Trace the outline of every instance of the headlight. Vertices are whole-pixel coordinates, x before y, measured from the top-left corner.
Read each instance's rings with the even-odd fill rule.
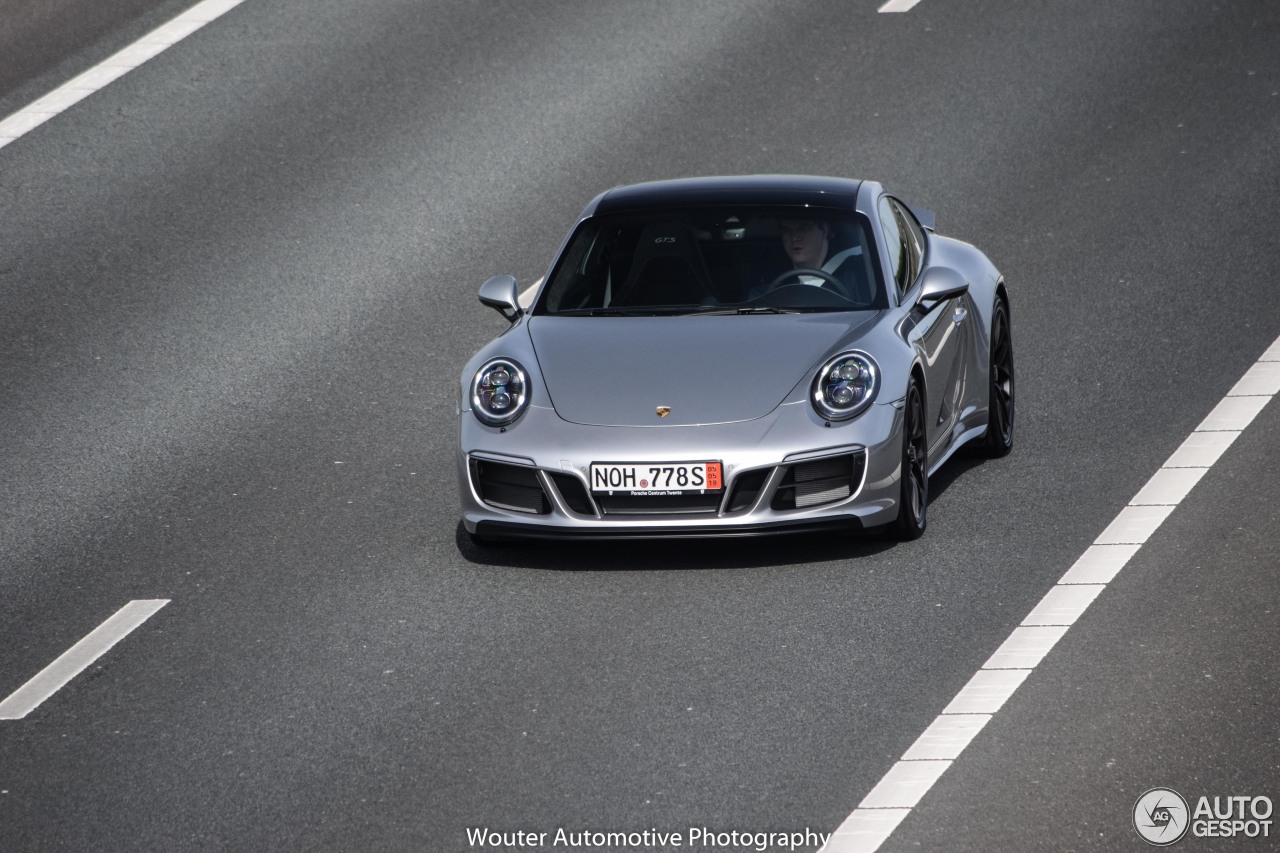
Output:
[[[492,426],[504,426],[514,421],[528,406],[530,389],[527,375],[517,361],[505,358],[498,358],[488,362],[477,371],[471,386],[471,396],[472,410],[481,421]]]
[[[877,393],[880,381],[878,367],[870,356],[860,352],[847,352],[829,360],[816,375],[811,390],[811,401],[819,416],[829,420],[846,420],[861,414],[871,403]]]

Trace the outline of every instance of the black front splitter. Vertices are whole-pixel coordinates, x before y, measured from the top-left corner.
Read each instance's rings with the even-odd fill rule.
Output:
[[[850,532],[861,532],[866,529],[857,516],[841,517],[717,526],[679,526],[661,527],[647,526],[640,528],[627,525],[619,525],[583,528],[565,528],[515,522],[503,522],[484,520],[478,522],[474,536],[482,540],[582,540],[587,541],[680,538],[711,539],[756,537],[829,531]]]

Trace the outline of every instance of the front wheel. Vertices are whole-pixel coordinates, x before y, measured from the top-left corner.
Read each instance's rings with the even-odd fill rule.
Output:
[[[1014,363],[1008,307],[1002,297],[996,303],[992,319],[989,376],[989,422],[982,446],[983,453],[989,457],[1002,457],[1012,451],[1015,411]]]
[[[928,482],[927,445],[923,395],[918,381],[913,377],[909,384],[905,400],[903,429],[902,474],[900,480],[899,514],[893,530],[897,538],[903,540],[917,540],[925,531],[927,524]]]

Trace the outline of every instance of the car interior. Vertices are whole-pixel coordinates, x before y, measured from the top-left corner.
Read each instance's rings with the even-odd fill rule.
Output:
[[[796,271],[783,248],[779,222],[787,213],[775,211],[704,211],[609,217],[585,222],[570,243],[537,310],[549,313],[604,313],[592,309],[668,309],[664,313],[731,306],[826,310],[857,310],[882,307],[883,296],[874,274],[866,229],[853,216],[836,214],[822,218],[830,225],[829,258],[845,251],[844,261],[824,279]]]

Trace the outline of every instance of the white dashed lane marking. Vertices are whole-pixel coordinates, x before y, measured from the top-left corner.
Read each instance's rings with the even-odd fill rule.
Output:
[[[126,605],[0,703],[0,720],[17,720],[23,718],[167,604],[170,600],[135,600]]]
[[[885,3],[877,11],[881,13],[900,13],[908,11],[918,4],[921,0],[889,0]]]
[[[840,825],[822,850],[834,853],[874,853],[1050,651],[1167,518],[1280,389],[1280,342],[1278,338],[1126,506],[1023,620],[966,685]],[[879,11],[904,11],[915,3],[890,0]]]
[[[87,71],[79,75],[33,103],[0,121],[0,149],[152,58],[240,4],[243,0],[205,0],[193,7]]]

